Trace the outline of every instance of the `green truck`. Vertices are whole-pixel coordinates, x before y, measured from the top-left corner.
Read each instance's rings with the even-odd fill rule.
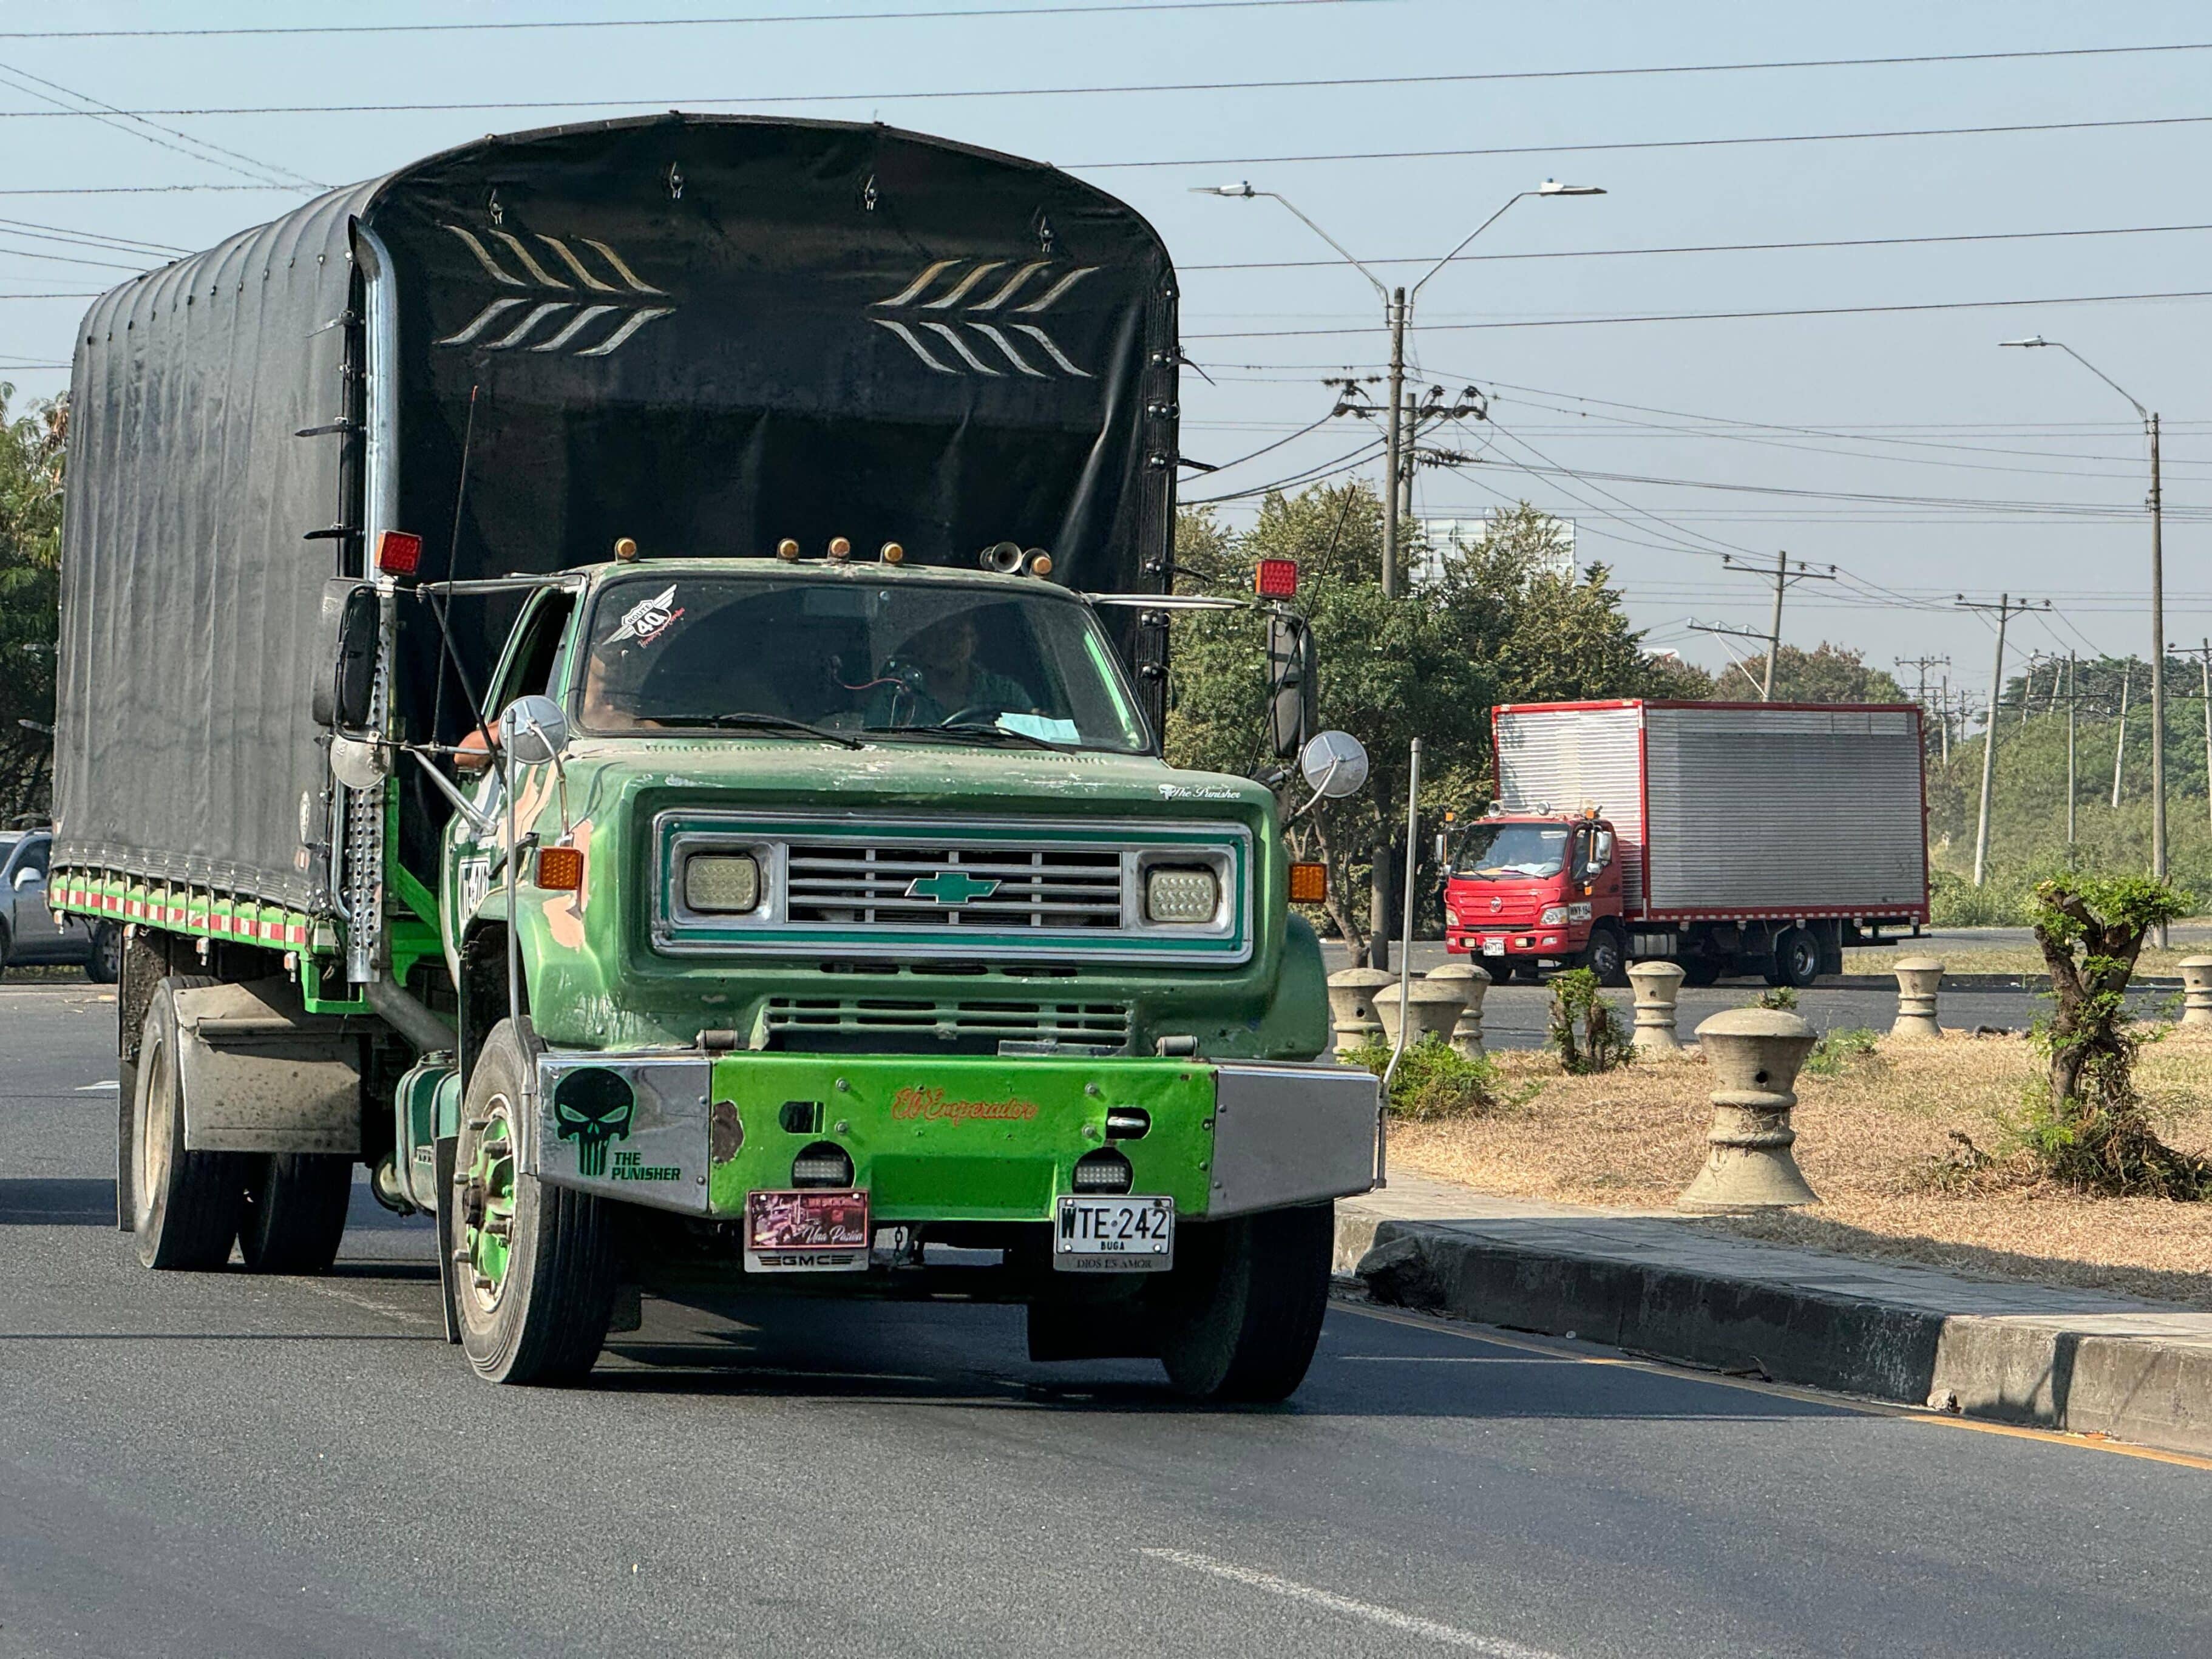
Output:
[[[1327,1301],[1334,1200],[1375,1183],[1377,1083],[1332,1063],[1321,948],[1296,912],[1273,789],[1161,759],[1171,618],[1200,598],[1172,592],[1177,367],[1175,274],[1156,234],[1125,205],[1049,167],[878,126],[674,115],[485,139],[328,197],[105,295],[85,319],[74,362],[52,903],[119,927],[118,1219],[149,1267],[320,1273],[337,1251],[359,1165],[383,1205],[435,1218],[448,1334],[489,1380],[552,1382],[586,1373],[642,1290],[860,1295],[1021,1303],[1034,1359],[1158,1358],[1179,1390],[1205,1401],[1283,1398],[1305,1373]],[[1269,632],[1277,753],[1302,741],[1314,670],[1279,569],[1245,603]],[[1328,733],[1316,787],[1357,788],[1364,757]]]

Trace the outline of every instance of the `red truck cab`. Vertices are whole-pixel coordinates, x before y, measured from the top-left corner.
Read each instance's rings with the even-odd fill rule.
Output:
[[[1449,848],[1444,890],[1447,949],[1481,957],[1497,979],[1533,975],[1539,961],[1566,961],[1594,969],[1604,984],[1626,983],[1626,945],[1620,923],[1623,910],[1622,872],[1614,827],[1598,816],[1504,813],[1482,818],[1467,826]]]

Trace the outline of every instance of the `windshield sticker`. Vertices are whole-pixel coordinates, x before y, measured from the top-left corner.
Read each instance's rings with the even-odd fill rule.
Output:
[[[672,605],[677,587],[672,584],[658,595],[633,605],[623,615],[619,626],[610,637],[610,644],[634,638],[642,644],[651,644],[664,634],[684,614],[684,608]]]

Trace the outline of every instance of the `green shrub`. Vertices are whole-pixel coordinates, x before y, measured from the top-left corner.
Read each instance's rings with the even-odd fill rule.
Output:
[[[1572,1075],[1601,1073],[1632,1058],[1628,1030],[1612,1006],[1603,999],[1595,973],[1584,968],[1562,971],[1553,977],[1548,1038],[1565,1070]]]
[[[1426,1121],[1487,1114],[1507,1103],[1498,1095],[1499,1073],[1488,1060],[1465,1057],[1432,1033],[1407,1047],[1392,1081],[1389,1104],[1391,1115],[1409,1121]],[[1392,1053],[1389,1045],[1376,1040],[1346,1053],[1345,1062],[1368,1069],[1379,1078],[1387,1074]]]
[[[1798,994],[1795,988],[1787,985],[1770,988],[1759,994],[1748,1006],[1773,1011],[1795,1012],[1799,1006]]]
[[[1878,1034],[1868,1027],[1832,1030],[1820,1036],[1800,1069],[1805,1074],[1825,1077],[1841,1075],[1854,1061],[1873,1057],[1877,1052]]]

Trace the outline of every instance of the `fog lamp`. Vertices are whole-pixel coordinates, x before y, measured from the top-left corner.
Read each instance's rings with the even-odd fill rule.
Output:
[[[684,872],[684,897],[687,907],[694,911],[712,914],[745,914],[757,908],[761,898],[758,860],[750,854],[698,854],[686,860]]]
[[[1202,924],[1213,921],[1219,902],[1219,883],[1213,871],[1206,867],[1156,866],[1147,875],[1146,906],[1148,921],[1157,924]]]

